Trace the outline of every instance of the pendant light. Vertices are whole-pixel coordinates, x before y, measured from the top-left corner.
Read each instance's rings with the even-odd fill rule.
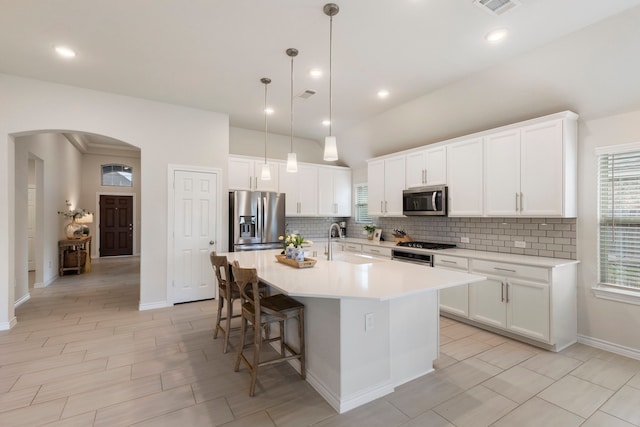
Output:
[[[293,150],[293,135],[294,113],[294,98],[293,94],[294,80],[294,68],[293,64],[294,60],[294,57],[298,55],[298,50],[294,48],[290,48],[286,50],[286,54],[291,58],[291,67],[290,92],[290,151],[287,157],[287,166],[286,168],[287,172],[294,173],[298,171],[297,160],[296,154]]]
[[[324,152],[323,160],[328,161],[334,161],[338,160],[337,143],[336,138],[332,133],[332,75],[333,77],[332,68],[332,39],[333,17],[338,14],[339,10],[338,4],[333,3],[329,3],[324,5],[323,9],[324,13],[330,17],[329,64],[329,136],[325,137]]]
[[[267,118],[268,115],[267,110],[267,86],[271,83],[271,79],[267,78],[261,78],[260,82],[264,84],[264,122],[265,126],[264,135],[264,163],[262,167],[261,174],[261,180],[266,181],[271,181],[270,167],[267,163],[267,131],[268,133]]]

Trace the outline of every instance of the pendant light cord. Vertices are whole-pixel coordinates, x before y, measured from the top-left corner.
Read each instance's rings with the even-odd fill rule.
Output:
[[[265,90],[264,97],[264,120],[265,126],[264,147],[264,160],[265,166],[267,163],[267,133],[268,129],[267,112],[267,87],[268,83],[265,83],[264,86]]]
[[[290,152],[293,153],[293,137],[294,115],[294,110],[293,106],[294,102],[293,96],[294,80],[294,56],[291,56],[291,70],[290,93]]]
[[[333,14],[330,17],[330,43],[329,74],[329,110],[330,114],[329,119],[329,136],[332,136],[332,36],[333,18]]]

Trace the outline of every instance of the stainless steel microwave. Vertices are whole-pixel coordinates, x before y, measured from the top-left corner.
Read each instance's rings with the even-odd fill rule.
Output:
[[[403,191],[403,214],[407,216],[447,216],[447,201],[448,195],[446,186],[432,186],[430,187],[418,187],[409,189]]]

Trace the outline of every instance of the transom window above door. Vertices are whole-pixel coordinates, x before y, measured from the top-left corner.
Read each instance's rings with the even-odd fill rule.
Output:
[[[102,186],[131,187],[133,186],[132,175],[132,167],[124,164],[107,164],[101,166]]]

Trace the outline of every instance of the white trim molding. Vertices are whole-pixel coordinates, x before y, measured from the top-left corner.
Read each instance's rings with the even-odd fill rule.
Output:
[[[17,319],[18,318],[14,317],[8,322],[0,322],[0,331],[9,330],[14,327],[17,323]]]
[[[615,287],[599,285],[591,288],[596,298],[619,302],[637,305],[640,305],[640,291],[628,290]]]
[[[159,302],[145,303],[139,303],[139,311],[143,311],[157,309],[170,307],[173,306],[166,301],[157,301]]]
[[[640,361],[640,350],[623,346],[606,341],[594,338],[581,335],[578,335],[578,342],[592,347],[597,348],[614,353],[619,355],[636,359]]]
[[[15,300],[14,308],[16,308],[18,307],[29,300],[30,300],[30,293],[28,293],[16,301]]]

